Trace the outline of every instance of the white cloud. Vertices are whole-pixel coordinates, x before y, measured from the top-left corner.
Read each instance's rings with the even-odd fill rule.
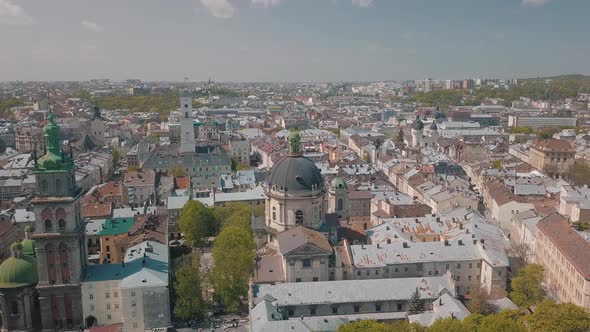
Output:
[[[368,7],[373,5],[373,0],[352,0],[352,4],[355,6],[362,7]]]
[[[0,24],[17,25],[29,25],[33,23],[32,17],[27,14],[22,7],[18,5],[13,3],[9,0],[0,0]]]
[[[522,5],[527,6],[540,6],[545,4],[549,2],[551,0],[522,0]]]
[[[266,8],[280,4],[281,0],[251,0],[252,5],[264,7]]]
[[[102,26],[94,22],[86,20],[83,20],[81,23],[84,28],[93,32],[101,32],[105,29]]]
[[[205,7],[212,16],[219,18],[229,18],[233,17],[235,10],[233,6],[226,0],[200,0],[201,4]]]

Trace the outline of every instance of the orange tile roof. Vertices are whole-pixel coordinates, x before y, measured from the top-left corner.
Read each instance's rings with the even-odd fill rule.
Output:
[[[108,203],[90,203],[82,205],[82,218],[87,218],[110,217],[112,212],[112,204]]]
[[[110,181],[112,182],[108,182],[101,186],[97,188],[97,192],[101,197],[116,196],[122,196],[123,194],[123,187],[121,183],[117,181]]]
[[[190,189],[190,177],[176,177],[174,178],[175,182],[175,185],[176,189]]]

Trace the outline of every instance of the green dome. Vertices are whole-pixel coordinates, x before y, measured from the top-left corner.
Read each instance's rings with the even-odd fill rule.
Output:
[[[22,246],[22,251],[23,255],[28,256],[35,257],[35,241],[30,239],[26,239],[21,242]]]
[[[340,177],[336,177],[331,181],[330,188],[333,190],[345,190],[347,189],[347,185],[345,181],[341,178]]]
[[[25,287],[36,284],[38,280],[36,262],[34,258],[27,256],[19,258],[15,257],[11,257],[4,261],[0,266],[0,289]]]
[[[11,245],[10,249],[14,251],[17,250],[21,251],[23,247],[21,243],[19,242],[15,242]]]

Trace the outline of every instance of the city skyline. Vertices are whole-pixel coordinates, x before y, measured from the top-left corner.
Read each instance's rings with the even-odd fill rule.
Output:
[[[97,78],[183,81],[184,76],[193,81],[204,81],[211,76],[217,81],[269,82],[278,81],[371,81],[433,78],[438,79],[457,79],[478,77],[509,78],[541,77],[564,74],[590,74],[584,65],[590,46],[579,42],[590,27],[584,15],[590,8],[590,3],[580,0],[510,0],[473,2],[465,0],[434,1],[334,0],[182,0],[171,4],[160,1],[127,2],[122,5],[113,1],[91,2],[54,1],[50,3],[27,0],[0,0],[0,37],[4,42],[4,52],[0,53],[1,80],[84,80]]]

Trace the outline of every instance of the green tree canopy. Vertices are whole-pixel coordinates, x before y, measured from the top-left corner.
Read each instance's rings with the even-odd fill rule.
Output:
[[[174,276],[173,282],[175,295],[174,308],[174,315],[179,318],[186,319],[203,318],[206,312],[208,306],[203,297],[203,288],[201,284],[201,276],[199,268],[199,257],[191,253],[192,259],[191,259],[177,266]]]
[[[180,229],[188,243],[193,244],[201,243],[205,237],[210,236],[214,227],[214,217],[210,210],[201,203],[195,200],[189,199],[182,211],[178,223]]]
[[[456,332],[471,332],[469,328],[461,321],[453,318],[447,318],[445,319],[439,319],[426,330],[429,332],[447,332],[451,331]]]
[[[512,279],[512,291],[510,294],[511,299],[518,305],[523,306],[530,306],[535,305],[543,300],[546,295],[546,291],[542,285],[544,274],[544,269],[541,265],[535,264],[531,264],[519,269],[517,277]]]
[[[183,177],[188,176],[188,175],[185,169],[179,166],[174,166],[176,167],[173,167],[168,170],[168,174],[171,176],[178,177]]]
[[[550,300],[545,300],[537,305],[533,314],[525,317],[525,321],[528,326],[530,331],[541,332],[563,331],[574,332],[590,331],[590,315],[582,308],[570,303],[558,304]]]
[[[479,325],[476,329],[477,332],[494,332],[498,331],[509,332],[525,332],[526,328],[525,327],[520,320],[521,314],[520,310],[504,310],[497,314],[490,315],[483,317],[480,321]],[[466,319],[464,322],[468,327],[469,321]]]
[[[252,274],[254,265],[255,249],[254,239],[250,230],[238,225],[229,224],[224,226],[215,241],[212,254],[214,263],[210,278],[212,284],[215,290],[215,296],[225,305],[228,310],[233,311],[239,310],[243,302],[247,298],[249,281]]]

